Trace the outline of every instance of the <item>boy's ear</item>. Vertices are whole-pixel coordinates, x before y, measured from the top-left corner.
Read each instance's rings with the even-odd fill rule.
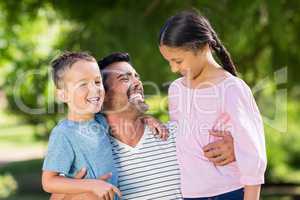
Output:
[[[57,89],[56,91],[56,95],[59,101],[65,103],[68,101],[66,93],[64,89]]]

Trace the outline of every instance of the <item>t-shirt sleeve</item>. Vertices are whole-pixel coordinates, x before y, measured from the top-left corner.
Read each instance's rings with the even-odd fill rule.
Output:
[[[106,133],[108,132],[109,126],[107,121],[104,115],[100,113],[97,113],[95,116],[95,120],[99,123],[100,127],[100,130]]]
[[[253,96],[249,87],[242,81],[229,85],[226,89],[225,100],[225,111],[230,115],[231,127],[231,132],[233,136],[234,140],[235,153],[237,164],[239,168],[241,175],[241,183],[245,185],[253,185],[260,184],[264,183],[264,175],[266,168],[266,151],[264,133],[263,122],[259,111]]]
[[[51,134],[49,140],[48,146],[48,150],[44,160],[43,167],[43,171],[51,171],[60,173],[68,176],[73,163],[74,157],[74,152],[71,144],[67,137],[65,136],[63,132],[54,129]]]

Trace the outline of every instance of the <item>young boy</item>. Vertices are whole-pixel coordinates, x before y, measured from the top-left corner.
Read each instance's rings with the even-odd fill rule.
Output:
[[[67,118],[58,123],[51,133],[48,147],[48,151],[43,164],[42,182],[43,188],[46,192],[53,193],[75,194],[80,193],[91,193],[97,198],[109,199],[113,200],[116,194],[121,195],[119,190],[116,188],[117,182],[117,175],[116,170],[113,165],[111,144],[108,135],[107,123],[102,115],[96,115],[101,109],[105,93],[103,87],[100,71],[96,61],[93,57],[86,53],[78,53],[68,52],[62,54],[52,62],[53,73],[53,77],[57,92],[57,96],[59,100],[67,104],[68,108]],[[82,169],[86,169],[86,174],[85,179],[74,179],[74,175]],[[108,182],[99,179],[99,177],[111,172],[111,177]]]

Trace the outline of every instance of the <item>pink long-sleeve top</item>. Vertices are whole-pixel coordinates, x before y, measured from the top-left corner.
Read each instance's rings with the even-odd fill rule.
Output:
[[[212,84],[208,87],[195,89],[191,89],[185,86],[182,77],[176,80],[169,86],[169,112],[171,121],[175,121],[178,125],[178,131],[176,139],[177,156],[181,174],[181,187],[182,193],[184,198],[207,197],[222,194],[244,187],[246,185],[255,185],[264,183],[264,174],[266,167],[266,154],[263,124],[261,116],[250,89],[245,82],[236,77],[230,75],[217,84]],[[234,139],[234,146],[236,161],[226,166],[216,166],[204,157],[203,147],[218,138],[210,136],[208,131],[212,129],[220,115],[224,115],[225,112],[230,118],[226,123],[226,130],[230,131]]]

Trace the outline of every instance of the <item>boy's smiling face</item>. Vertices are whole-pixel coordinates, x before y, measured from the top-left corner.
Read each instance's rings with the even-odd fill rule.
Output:
[[[97,63],[83,60],[79,60],[73,64],[70,68],[66,69],[63,75],[63,80],[64,86],[58,90],[58,97],[64,102],[68,104],[69,114],[71,113],[78,116],[82,116],[83,119],[92,118],[94,114],[100,111],[102,106],[105,94],[102,82],[100,71]]]

